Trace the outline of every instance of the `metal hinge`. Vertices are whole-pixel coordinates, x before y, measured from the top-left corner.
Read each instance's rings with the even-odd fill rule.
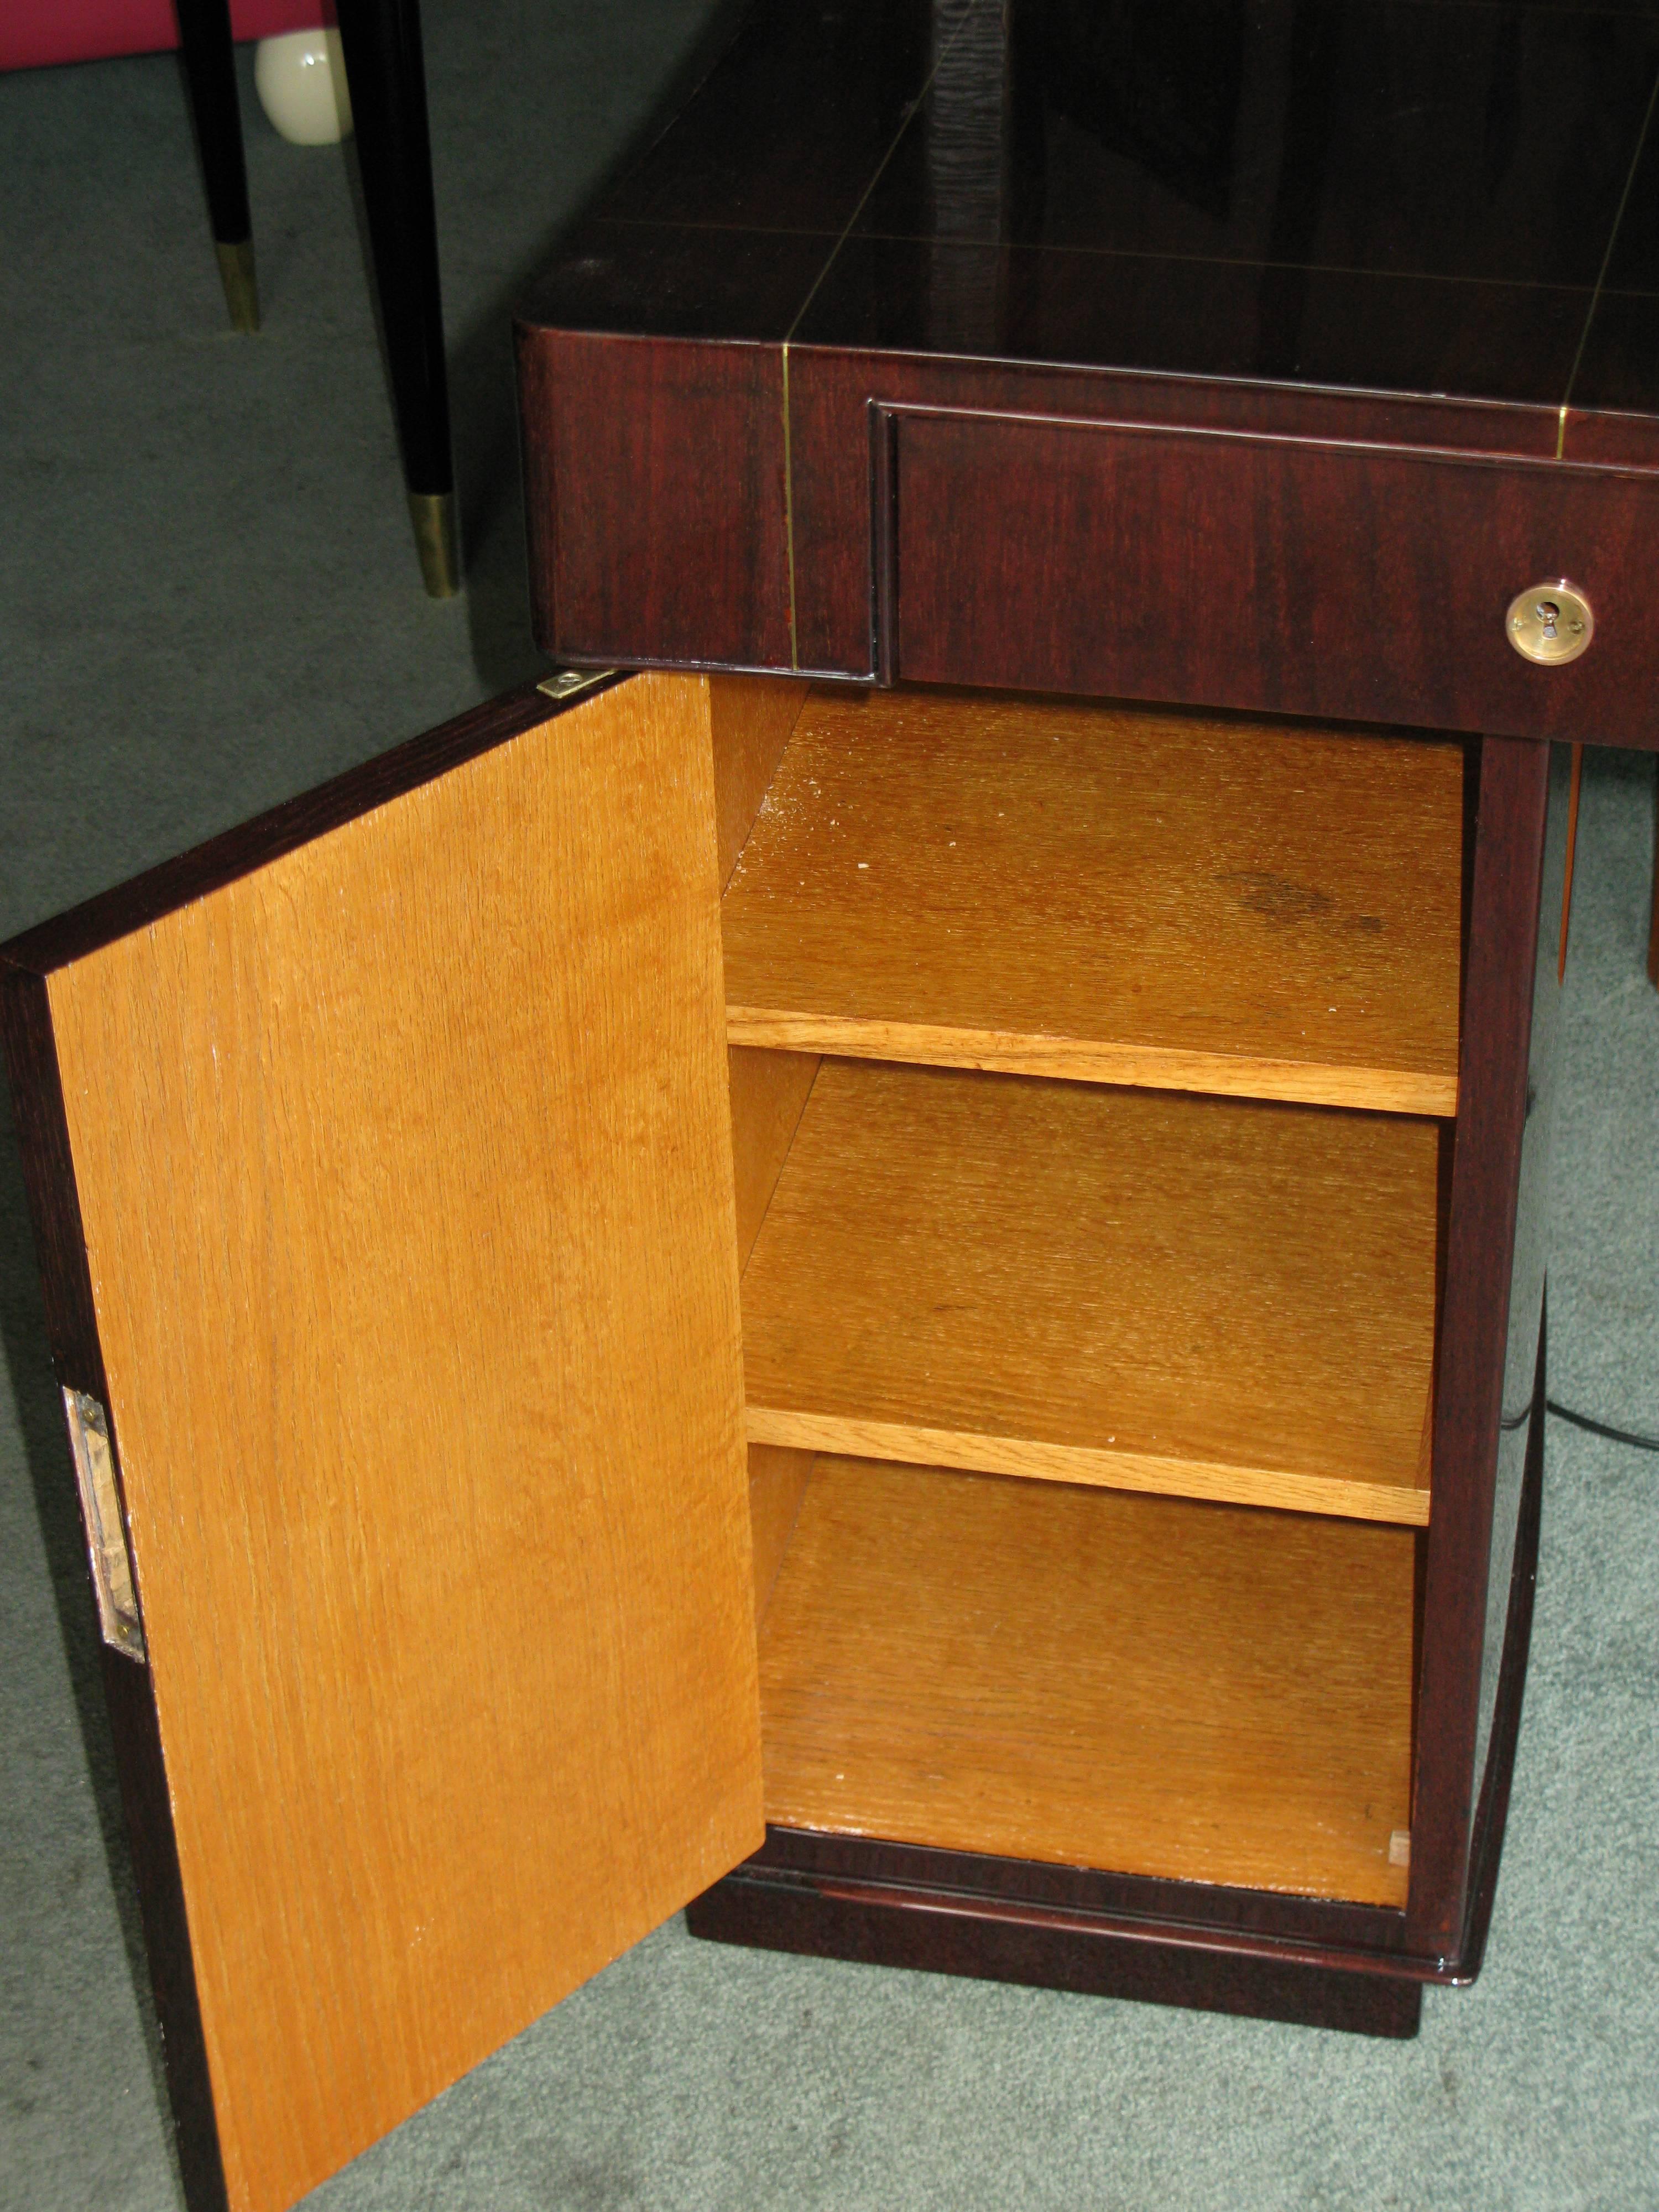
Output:
[[[63,1393],[88,1542],[88,1554],[104,1642],[138,1663],[147,1663],[147,1655],[105,1410],[96,1398],[67,1388]]]
[[[606,680],[616,673],[615,670],[567,670],[560,671],[538,683],[536,689],[553,700],[562,702]]]

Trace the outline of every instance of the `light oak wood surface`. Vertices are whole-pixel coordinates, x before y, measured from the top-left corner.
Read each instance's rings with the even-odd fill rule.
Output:
[[[812,693],[727,886],[722,915],[732,1042],[1449,1116],[1456,1102],[1462,822],[1461,746],[954,692],[854,694]]]
[[[742,1280],[747,1428],[751,1441],[875,1455],[1421,1524],[1431,1511],[1422,1448],[1433,1357],[1439,1125],[1427,1121],[825,1059]]]
[[[716,676],[708,678],[709,722],[714,762],[719,881],[724,890],[809,695],[809,687],[799,679]]]
[[[753,1443],[748,1449],[749,1506],[752,1534],[755,1616],[757,1626],[763,1619],[793,1532],[814,1460],[812,1452]]]
[[[232,2206],[246,2212],[288,2206],[745,1856],[762,1838],[750,1554],[707,687],[652,675],[611,690],[55,975],[51,996]]]
[[[737,1226],[737,1252],[739,1268],[747,1261],[819,1066],[819,1055],[731,1047],[728,1058]]]
[[[1409,1826],[1415,1537],[1407,1529],[826,1457],[816,1463],[763,1632],[761,1670],[766,1811],[771,1823],[1121,1871],[1402,1905],[1408,1877],[1395,1836]]]

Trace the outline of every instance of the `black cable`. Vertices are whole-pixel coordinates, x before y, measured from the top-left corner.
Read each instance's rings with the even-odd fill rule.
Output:
[[[1615,1442],[1644,1450],[1659,1452],[1659,1437],[1627,1431],[1603,1423],[1576,1411],[1552,1398],[1546,1401],[1548,1412],[1583,1431]]]

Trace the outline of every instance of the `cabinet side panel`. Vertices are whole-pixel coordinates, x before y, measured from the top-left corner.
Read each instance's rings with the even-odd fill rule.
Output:
[[[106,1647],[100,1650],[104,1687],[175,2127],[180,2173],[190,2212],[222,2212],[227,2199],[196,1981],[149,1672]],[[62,1387],[86,1391],[105,1406],[107,1399],[45,981],[0,963],[0,1013],[55,1371]],[[62,1479],[74,1480],[66,1449]]]
[[[1553,745],[1528,1054],[1523,1133],[1521,1149],[1490,1558],[1488,1565],[1474,1767],[1477,1790],[1486,1763],[1511,1596],[1511,1577],[1527,1457],[1532,1437],[1547,1264],[1550,1168],[1559,1058],[1560,951],[1571,775],[1571,748]]]
[[[707,687],[653,678],[616,689],[56,974],[50,987],[95,1308],[118,1442],[230,2203],[258,2212],[289,2204],[677,1908],[760,1839],[758,1730]]]
[[[1515,1507],[1494,1571],[1493,1536],[1504,1407],[1519,1189],[1533,1105],[1528,1075],[1535,976],[1547,967],[1553,988],[1560,875],[1555,876],[1555,907],[1540,933],[1540,908],[1551,905],[1543,878],[1551,783],[1551,747],[1541,743],[1486,738],[1481,744],[1465,967],[1463,1026],[1433,1443],[1434,1510],[1428,1539],[1408,1925],[1413,1948],[1453,1957],[1462,1930],[1479,1749],[1489,1723],[1490,1681],[1483,1696],[1489,1589],[1506,1593]],[[1531,1315],[1527,1365],[1537,1340],[1538,1310],[1523,1291]],[[1515,1403],[1524,1408],[1529,1394],[1517,1383]],[[1504,1634],[1501,1601],[1494,1634]]]

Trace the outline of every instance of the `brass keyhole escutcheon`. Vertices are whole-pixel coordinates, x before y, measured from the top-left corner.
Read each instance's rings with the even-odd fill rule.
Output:
[[[1537,665],[1556,665],[1575,659],[1587,649],[1594,633],[1594,617],[1587,597],[1564,580],[1537,583],[1512,599],[1506,614],[1506,633],[1512,646],[1523,658]]]

